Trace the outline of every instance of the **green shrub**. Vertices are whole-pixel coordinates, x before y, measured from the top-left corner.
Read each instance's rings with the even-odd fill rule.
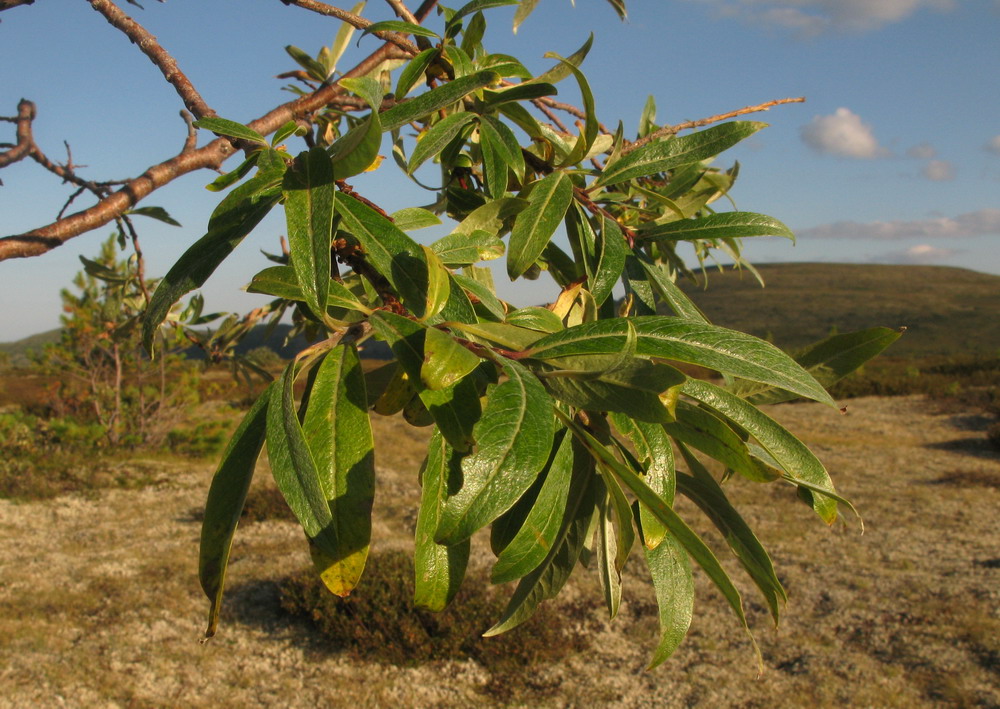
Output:
[[[230,421],[222,420],[215,420],[198,423],[192,427],[180,427],[172,429],[167,435],[166,446],[170,452],[192,458],[204,458],[213,457],[221,453],[227,442],[233,426]]]
[[[531,679],[529,668],[534,665],[554,662],[587,648],[589,642],[576,620],[589,611],[585,605],[561,607],[558,613],[543,610],[523,625],[503,635],[487,638],[480,637],[500,616],[507,601],[506,593],[491,586],[485,573],[471,571],[455,602],[439,614],[413,607],[413,562],[407,554],[397,551],[373,554],[362,582],[353,594],[345,598],[333,596],[311,570],[303,571],[283,581],[280,586],[282,608],[291,615],[306,618],[330,644],[331,651],[347,651],[360,658],[396,665],[412,666],[438,660],[473,660],[489,670],[493,678],[487,688],[488,692],[505,700],[514,699]],[[530,686],[535,692],[545,688]]]

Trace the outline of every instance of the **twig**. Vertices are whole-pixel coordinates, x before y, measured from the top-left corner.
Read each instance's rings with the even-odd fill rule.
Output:
[[[401,0],[386,0],[386,1],[398,16],[405,21],[410,23],[417,24],[417,20]]]
[[[164,77],[175,89],[189,111],[197,118],[216,116],[215,111],[209,107],[185,74],[181,71],[173,58],[146,29],[133,20],[109,0],[89,0],[92,7],[107,19],[110,24],[124,33],[152,62],[160,70]]]
[[[669,136],[681,131],[704,126],[730,119],[734,117],[751,113],[767,111],[777,105],[805,102],[805,97],[796,97],[769,101],[764,103],[693,121],[689,121],[671,126],[664,126],[650,134],[628,145],[621,151],[621,155],[625,155],[655,140]]]
[[[292,5],[327,16],[334,17],[348,23],[358,29],[366,29],[374,23],[364,18],[319,0],[279,0],[286,5]],[[405,38],[401,33],[389,32],[374,32],[376,36],[395,45],[400,49],[414,55],[419,52],[417,46]]]
[[[7,10],[17,6],[24,5],[29,5],[33,4],[35,0],[0,0],[0,11]]]
[[[0,168],[21,160],[30,155],[35,146],[32,136],[31,124],[35,117],[36,111],[35,104],[22,98],[18,105],[18,112],[16,117],[2,117],[0,120],[15,123],[17,142],[10,150],[0,153]]]
[[[561,121],[549,108],[541,99],[533,99],[532,102],[541,112],[553,122],[555,126],[561,130],[565,134],[569,134],[570,132],[566,126]]]
[[[197,131],[193,124],[194,118],[187,110],[182,110],[178,113],[186,125],[187,133],[181,152],[183,154],[195,150],[197,146]]]

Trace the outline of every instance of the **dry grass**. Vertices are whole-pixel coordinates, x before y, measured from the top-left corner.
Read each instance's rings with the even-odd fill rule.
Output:
[[[764,609],[734,566],[768,670],[759,680],[749,644],[716,592],[699,576],[696,618],[689,638],[670,661],[652,673],[642,671],[656,636],[656,604],[637,558],[626,572],[626,600],[614,624],[604,619],[596,578],[586,572],[569,585],[566,604],[587,610],[573,622],[590,635],[591,645],[558,663],[538,665],[505,681],[519,683],[521,703],[533,706],[970,706],[1000,706],[1000,518],[997,514],[1000,459],[965,417],[938,413],[919,398],[854,400],[846,417],[814,405],[776,407],[773,413],[815,446],[843,492],[860,504],[867,530],[863,537],[852,519],[828,529],[785,488],[732,481],[729,492],[772,553],[791,600],[779,631],[771,631]],[[221,633],[208,644],[199,644],[206,605],[195,578],[198,531],[196,515],[212,472],[209,463],[165,463],[155,485],[138,490],[108,489],[89,495],[26,503],[0,502],[0,707],[64,706],[479,706],[503,703],[490,690],[491,674],[475,661],[437,661],[417,667],[387,666],[333,650],[307,624],[289,620],[279,608],[279,582],[309,563],[301,532],[293,523],[275,520],[244,525],[236,539]],[[424,431],[397,432],[390,420],[376,419],[381,450],[375,531],[377,552],[409,549],[417,491],[416,477]],[[488,563],[482,544],[474,564]]]

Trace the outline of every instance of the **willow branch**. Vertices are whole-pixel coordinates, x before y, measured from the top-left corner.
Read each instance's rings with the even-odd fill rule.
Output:
[[[157,189],[188,173],[205,168],[219,170],[227,158],[238,150],[228,138],[219,138],[199,149],[183,151],[176,156],[148,168],[142,175],[126,182],[120,189],[100,200],[90,208],[25,233],[0,238],[0,260],[38,256],[60,246],[75,237],[109,223]],[[300,120],[336,101],[345,91],[337,84],[332,84],[275,108],[247,125],[265,136],[272,133],[289,120]],[[388,59],[409,57],[394,46],[386,43],[344,75],[348,77],[364,75]]]
[[[286,5],[293,5],[322,15],[336,18],[348,23],[357,29],[366,29],[374,23],[364,18],[319,0],[279,0]],[[376,36],[385,41],[390,42],[400,49],[413,55],[419,52],[417,46],[405,38],[402,34],[393,32],[374,32]]]
[[[18,105],[18,114],[14,117],[2,117],[0,120],[15,123],[17,143],[7,151],[0,153],[0,168],[21,160],[30,155],[34,147],[34,143],[31,131],[31,124],[35,117],[35,104],[22,98]]]
[[[187,77],[179,68],[175,60],[159,43],[154,36],[132,19],[113,3],[108,0],[89,0],[92,8],[101,14],[113,26],[125,34],[150,60],[158,68],[165,78],[175,89],[189,111],[197,118],[201,118],[216,115],[214,110],[210,108]]]
[[[8,10],[14,7],[22,5],[29,5],[33,4],[35,0],[0,0],[0,11]]]
[[[796,97],[769,101],[764,103],[693,121],[689,121],[671,126],[664,126],[650,134],[628,145],[621,151],[621,155],[627,154],[653,141],[675,134],[680,131],[701,127],[746,114],[767,111],[774,106],[792,103],[801,103],[806,101],[805,97]]]
[[[386,0],[397,16],[407,22],[417,24],[418,22],[416,18],[409,10],[401,0]]]

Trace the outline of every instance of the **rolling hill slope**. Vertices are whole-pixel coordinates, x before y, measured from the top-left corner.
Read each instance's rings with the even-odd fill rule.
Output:
[[[847,332],[877,326],[906,327],[908,332],[887,351],[894,356],[949,355],[963,353],[1000,353],[1000,277],[959,268],[923,266],[814,263],[789,263],[757,266],[766,284],[763,289],[749,272],[708,270],[708,289],[687,281],[680,284],[713,323],[771,339],[786,350],[801,347],[829,335],[832,331]]]

